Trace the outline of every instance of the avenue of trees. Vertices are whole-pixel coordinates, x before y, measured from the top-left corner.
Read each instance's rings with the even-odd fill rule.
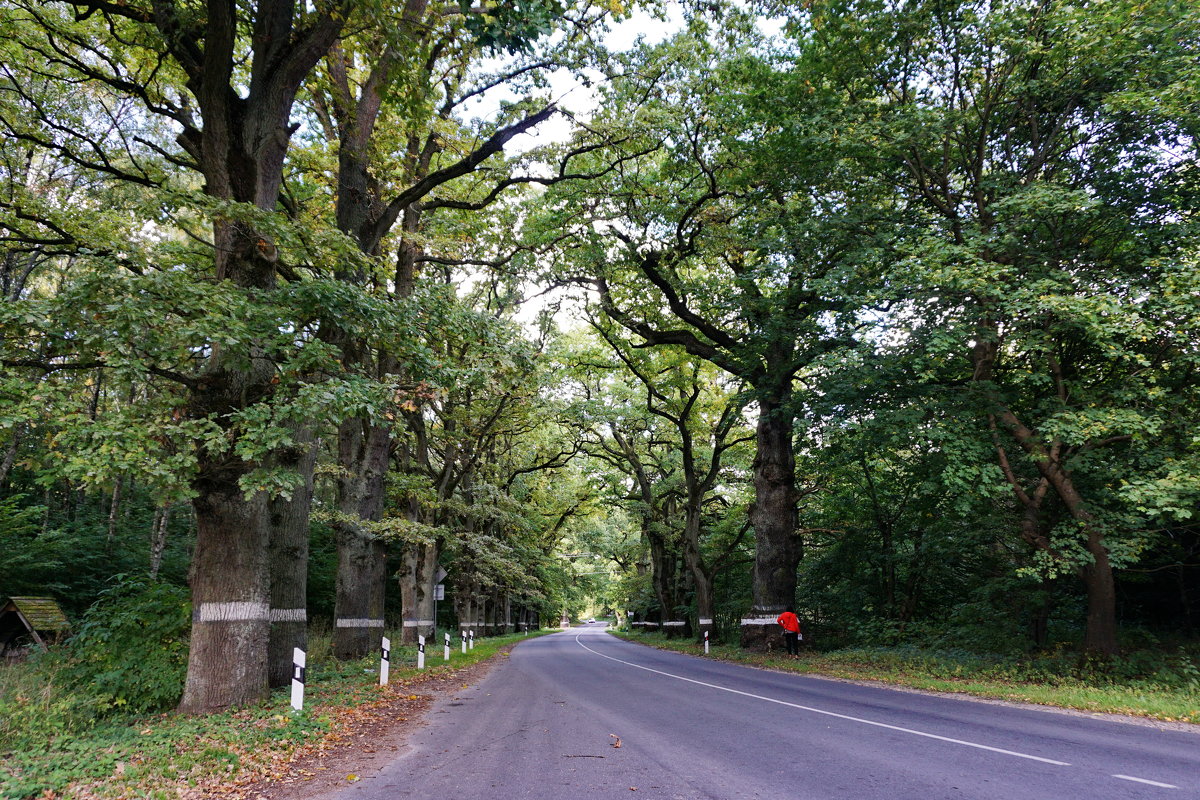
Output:
[[[906,642],[1008,654],[1062,645],[1103,661],[1134,647],[1195,642],[1200,608],[1200,244],[1200,10],[1181,0],[844,0],[624,4],[598,1],[272,0],[0,0],[0,596],[54,595],[76,619],[123,598],[188,587],[187,679],[170,701],[193,713],[254,701],[285,681],[312,622],[328,623],[338,659],[376,652],[386,621],[410,640],[447,626],[501,633],[601,607],[678,636],[719,636],[759,648],[776,636],[775,616],[794,604],[818,647]],[[664,33],[612,48],[605,33],[628,18],[660,20]],[[433,599],[443,570],[446,602]]]

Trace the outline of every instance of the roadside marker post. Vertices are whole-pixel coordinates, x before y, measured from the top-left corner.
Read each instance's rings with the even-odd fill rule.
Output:
[[[301,711],[303,706],[306,674],[306,652],[298,648],[294,648],[293,657],[293,674],[291,692],[291,706],[294,711]]]
[[[417,668],[423,670],[425,666],[425,648],[426,640],[423,635],[418,635],[418,642]]]
[[[390,662],[390,639],[383,636],[381,646],[381,664],[379,678],[379,686],[386,686],[389,680]]]
[[[470,642],[469,649],[474,649],[475,645],[475,632],[473,628],[469,632]]]
[[[467,633],[465,630],[461,632],[461,645],[462,653],[466,655],[467,649]]]
[[[709,631],[706,630],[704,633],[704,651],[706,655],[709,654]]]
[[[451,636],[449,632],[444,632],[444,658],[445,662],[450,660],[451,641]]]

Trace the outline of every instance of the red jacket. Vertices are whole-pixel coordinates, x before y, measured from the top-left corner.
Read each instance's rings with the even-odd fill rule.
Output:
[[[795,633],[800,633],[800,625],[798,617],[792,612],[786,611],[777,618],[777,623],[781,625],[785,630]]]

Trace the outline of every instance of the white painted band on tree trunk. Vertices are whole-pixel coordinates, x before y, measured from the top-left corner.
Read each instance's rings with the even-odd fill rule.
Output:
[[[407,628],[425,626],[431,626],[436,623],[432,620],[403,620],[403,627]]]
[[[777,618],[773,617],[755,617],[751,618],[744,618],[740,620],[740,624],[744,626],[751,625],[772,625],[777,624]]]
[[[380,628],[384,627],[384,620],[380,619],[342,618],[336,621],[336,627],[343,628]]]
[[[306,608],[293,608],[291,609],[270,609],[270,622],[306,622]]]
[[[222,603],[204,603],[200,605],[199,616],[199,622],[242,621],[264,621],[269,619],[270,613],[269,605],[265,603],[245,602],[226,602]]]
[[[662,623],[663,627],[672,626],[685,626],[687,622],[683,621],[667,621]]]
[[[698,621],[700,625],[713,625],[713,619],[709,618],[700,618]]]

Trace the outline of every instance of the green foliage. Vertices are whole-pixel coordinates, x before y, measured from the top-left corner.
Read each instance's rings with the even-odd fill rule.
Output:
[[[64,560],[72,543],[64,540],[55,532],[42,532],[42,520],[46,510],[39,506],[27,505],[22,494],[0,499],[0,551],[5,555],[0,561],[0,593],[6,596],[37,595],[55,593],[62,588],[59,582],[65,567]]]
[[[488,51],[505,51],[512,54],[529,50],[536,39],[551,32],[567,7],[557,0],[509,0],[505,2],[483,2],[481,10],[475,10],[476,3],[471,0],[459,0],[460,8],[465,17],[465,26],[475,39],[479,47]]]
[[[103,593],[95,605],[86,612],[67,652],[70,675],[79,691],[90,694],[103,713],[141,713],[166,710],[176,705],[182,693],[187,661],[188,639],[191,623],[191,606],[186,590],[172,585],[116,576],[116,585]]]
[[[96,723],[100,710],[94,698],[87,694],[73,690],[73,677],[60,652],[46,654],[38,652],[22,663],[0,666],[0,756],[17,752],[44,751],[55,739],[75,737],[88,730]]]

